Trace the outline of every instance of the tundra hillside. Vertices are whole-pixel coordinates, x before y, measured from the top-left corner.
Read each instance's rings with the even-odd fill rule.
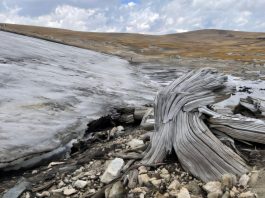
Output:
[[[22,34],[74,46],[114,55],[117,55],[133,62],[156,62],[169,64],[174,63],[180,59],[199,59],[235,61],[245,65],[252,66],[264,66],[265,60],[265,33],[241,32],[237,31],[217,30],[212,29],[195,31],[184,33],[161,35],[132,34],[130,33],[104,33],[84,32],[61,29],[33,26],[9,24],[2,24],[0,26],[1,30]]]

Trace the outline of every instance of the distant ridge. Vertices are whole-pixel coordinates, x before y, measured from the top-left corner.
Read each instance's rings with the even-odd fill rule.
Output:
[[[165,35],[152,35],[132,33],[107,33],[85,32],[54,28],[43,27],[11,24],[6,24],[0,23],[0,30],[6,31],[56,42],[92,50],[104,53],[116,55],[131,61],[132,62],[160,61],[173,59],[181,57],[204,58],[241,61],[251,63],[253,62],[263,64],[265,63],[265,33],[246,32],[226,30],[210,29],[199,30],[182,33],[169,34]]]

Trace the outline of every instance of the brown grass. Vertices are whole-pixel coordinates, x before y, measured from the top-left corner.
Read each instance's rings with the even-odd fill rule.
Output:
[[[127,59],[133,58],[134,61],[168,60],[178,56],[183,57],[201,58],[205,57],[213,59],[231,60],[235,60],[247,62],[259,62],[263,64],[265,61],[265,33],[258,33],[218,30],[202,30],[183,33],[164,35],[149,35],[139,34],[117,33],[104,33],[82,32],[61,29],[31,26],[8,24],[0,24],[0,28],[4,30],[26,35],[58,42],[79,47],[93,50],[105,53],[117,55]]]

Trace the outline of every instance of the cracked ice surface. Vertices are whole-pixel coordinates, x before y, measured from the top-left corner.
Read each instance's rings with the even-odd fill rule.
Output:
[[[144,104],[153,100],[157,86],[143,79],[135,67],[130,66],[127,62],[119,58],[86,50],[13,34],[4,32],[0,32],[0,168],[20,164],[24,161],[60,148],[79,135],[84,131],[85,126],[90,120],[98,117],[115,105],[115,106],[127,104],[133,105],[138,104]]]

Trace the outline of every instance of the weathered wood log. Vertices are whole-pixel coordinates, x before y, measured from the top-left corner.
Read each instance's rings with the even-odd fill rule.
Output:
[[[156,97],[154,109],[155,113],[155,131],[151,139],[151,145],[145,154],[144,163],[155,163],[163,161],[167,153],[169,153],[174,149],[179,160],[184,169],[199,178],[206,182],[212,180],[216,180],[226,173],[231,173],[237,175],[241,175],[247,172],[249,168],[246,164],[244,160],[231,149],[225,145],[218,139],[213,134],[206,125],[201,118],[201,114],[198,110],[198,108],[220,101],[228,97],[235,88],[227,83],[227,77],[209,68],[205,68],[190,72],[186,74],[174,81],[168,86],[161,90]]]
[[[241,115],[224,115],[216,114],[216,112],[213,116],[208,119],[210,128],[213,129],[220,131],[234,138],[239,140],[243,140],[252,142],[265,144],[265,122],[262,120],[253,118],[249,118]]]
[[[241,98],[240,101],[240,105],[241,105],[248,109],[252,112],[256,114],[258,114],[264,116],[265,114],[265,100],[263,99],[250,96],[246,97],[248,98]]]

